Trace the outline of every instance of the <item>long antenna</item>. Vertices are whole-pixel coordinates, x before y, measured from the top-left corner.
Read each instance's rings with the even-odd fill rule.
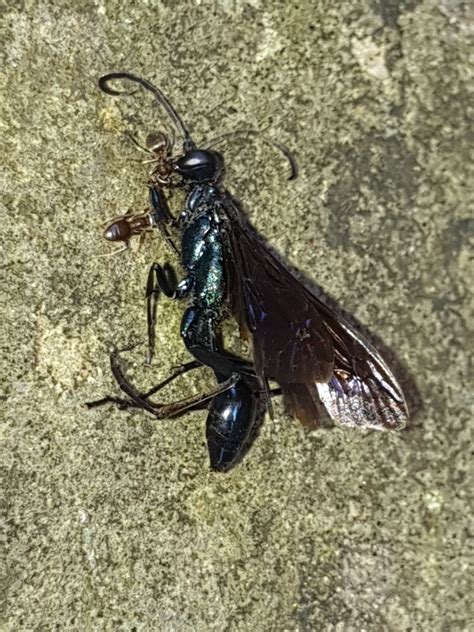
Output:
[[[260,138],[262,142],[275,149],[276,149],[285,157],[289,164],[290,168],[290,175],[287,180],[293,180],[297,178],[298,174],[298,165],[295,158],[286,146],[264,135],[260,131],[253,129],[240,129],[232,132],[228,132],[218,136],[205,143],[204,147],[209,148],[229,139],[240,136],[246,138]]]
[[[117,96],[127,94],[132,94],[136,91],[122,91],[111,88],[108,84],[111,81],[124,79],[136,83],[153,94],[158,102],[166,112],[177,130],[183,139],[183,147],[185,152],[195,147],[195,144],[187,128],[181,118],[172,105],[159,88],[146,80],[130,73],[125,72],[110,73],[101,77],[98,82],[99,88],[105,93],[112,96]]]

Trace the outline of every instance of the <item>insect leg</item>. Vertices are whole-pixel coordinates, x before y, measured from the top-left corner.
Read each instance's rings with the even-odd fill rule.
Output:
[[[176,225],[176,220],[170,209],[166,198],[161,188],[154,186],[150,186],[150,204],[152,209],[151,214],[153,225],[159,229],[167,243],[175,253],[179,256],[180,252],[173,240],[169,231],[169,227]]]
[[[244,376],[255,378],[255,371],[251,362],[227,353],[223,351],[210,350],[204,347],[196,345],[186,345],[189,351],[198,359],[200,363],[206,365],[219,374],[229,375],[233,373],[238,373]]]
[[[255,372],[251,363],[245,360],[224,351],[219,341],[216,329],[216,318],[212,311],[205,311],[192,305],[185,310],[181,324],[181,335],[188,351],[201,363],[214,370],[217,375],[227,377],[233,373],[255,377]]]
[[[161,223],[170,224],[174,222],[175,218],[171,212],[166,198],[161,188],[154,186],[150,186],[150,203],[153,211],[152,215],[156,223]]]
[[[176,275],[171,265],[167,264],[163,266],[157,263],[153,263],[150,269],[147,281],[146,294],[146,299],[154,292],[162,292],[169,298],[174,298],[178,284],[177,283]]]
[[[145,400],[162,389],[177,378],[192,370],[202,367],[201,363],[197,361],[190,361],[192,362],[185,363],[176,367],[172,374],[146,392],[140,394],[140,400]],[[87,407],[90,408],[101,406],[110,403],[115,404],[120,409],[124,409],[132,407],[137,407],[141,408],[141,405],[130,400],[127,400],[113,396],[107,396],[102,399],[86,403]]]
[[[161,291],[170,298],[174,296],[177,285],[176,276],[171,266],[167,264],[163,267],[154,262],[150,268],[147,280],[145,298],[146,296],[147,310],[148,351],[147,364],[150,364],[153,357],[156,337],[156,316],[157,304]]]
[[[148,398],[182,375],[190,371],[203,366],[200,362],[196,361],[190,361],[192,362],[185,363],[176,367],[172,374],[166,378],[161,382],[157,385],[153,387],[148,391],[141,394],[142,399],[146,399]]]
[[[157,387],[148,392],[144,394],[140,393],[130,381],[126,377],[120,365],[118,351],[114,351],[111,355],[110,359],[112,372],[120,388],[130,399],[128,400],[109,396],[93,402],[88,402],[86,405],[90,408],[97,407],[109,403],[115,404],[122,409],[132,407],[144,409],[159,419],[172,418],[180,415],[187,411],[204,407],[207,403],[218,395],[233,387],[239,379],[238,375],[231,375],[226,381],[222,382],[215,388],[207,393],[203,393],[190,396],[169,404],[160,404],[150,401],[148,398],[151,392],[156,392]],[[196,367],[193,362],[183,366],[189,371]],[[186,372],[183,368],[180,374]],[[157,386],[162,387],[163,383]]]

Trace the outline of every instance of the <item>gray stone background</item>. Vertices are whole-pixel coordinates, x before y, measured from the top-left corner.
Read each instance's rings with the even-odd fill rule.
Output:
[[[1,99],[3,300],[2,355],[3,411],[2,630],[312,631],[317,630],[472,630],[467,542],[469,522],[467,449],[469,437],[468,359],[469,209],[469,150],[470,4],[455,0],[281,1],[157,2],[10,0],[2,3]],[[101,224],[111,216],[147,208],[146,172],[135,149],[119,132],[126,127],[142,138],[165,123],[148,95],[113,100],[97,91],[97,77],[113,70],[131,70],[161,85],[199,139],[241,127],[262,128],[295,151],[302,175],[295,183],[286,182],[286,164],[262,143],[227,145],[228,187],[241,200],[253,222],[290,265],[323,288],[397,354],[393,361],[414,412],[411,429],[396,435],[337,430],[309,434],[285,416],[279,404],[244,463],[226,476],[208,471],[203,413],[193,413],[177,421],[157,423],[145,414],[103,409],[87,412],[83,402],[116,390],[108,365],[109,348],[146,336],[143,294],[148,265],[169,258],[158,236],[120,256],[100,257],[113,248],[101,238]],[[144,347],[128,355],[129,370],[139,384],[154,384],[187,355],[177,333],[183,305],[163,301],[160,312],[157,360],[150,370],[143,367]],[[169,400],[204,386],[202,376],[193,375],[169,389]]]

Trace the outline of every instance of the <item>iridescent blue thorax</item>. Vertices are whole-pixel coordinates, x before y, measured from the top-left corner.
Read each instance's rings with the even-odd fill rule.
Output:
[[[186,206],[180,217],[180,221],[183,228],[181,245],[182,251],[182,264],[186,270],[190,285],[189,289],[192,304],[207,310],[214,310],[217,317],[225,304],[227,290],[225,276],[223,247],[221,233],[221,222],[219,213],[220,201],[220,192],[211,185],[200,185],[193,188],[186,201]]]

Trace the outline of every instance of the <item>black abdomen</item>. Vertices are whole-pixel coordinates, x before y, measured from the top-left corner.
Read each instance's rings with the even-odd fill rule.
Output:
[[[259,411],[255,394],[251,387],[241,378],[233,387],[213,399],[212,406],[208,415],[206,427],[206,433],[211,470],[226,472],[236,465],[243,457],[249,448],[260,424]]]

